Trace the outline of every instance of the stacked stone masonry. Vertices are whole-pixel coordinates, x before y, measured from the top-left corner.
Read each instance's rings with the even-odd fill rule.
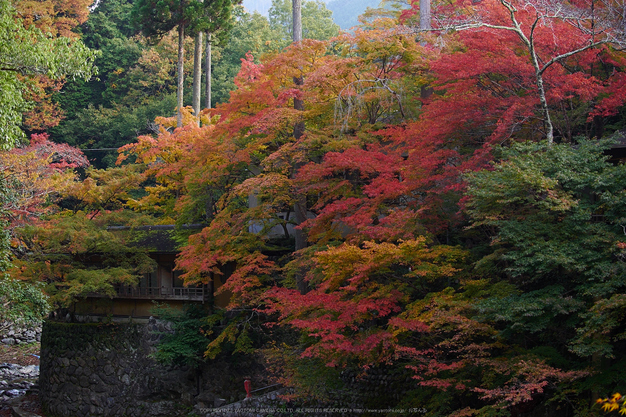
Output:
[[[183,370],[169,369],[161,366],[149,357],[153,349],[154,342],[152,330],[156,323],[146,326],[107,324],[74,324],[45,322],[41,350],[40,395],[45,409],[52,416],[174,416],[180,414],[180,396],[190,388],[184,386],[186,376]]]
[[[61,323],[47,320],[44,324],[41,344],[40,397],[47,417],[105,417],[138,416],[173,417],[186,415],[197,405],[211,408],[241,400],[246,397],[243,382],[248,372],[259,373],[254,363],[242,363],[240,367],[223,362],[208,364],[199,369],[163,365],[154,360],[151,355],[163,334],[171,330],[165,323],[152,319],[146,324]]]
[[[7,345],[24,344],[28,344],[38,342],[41,340],[42,327],[41,323],[31,323],[22,325],[4,322],[0,324],[0,343]]]

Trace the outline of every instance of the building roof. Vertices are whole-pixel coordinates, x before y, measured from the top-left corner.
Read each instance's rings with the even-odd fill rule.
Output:
[[[107,230],[114,231],[130,231],[129,241],[129,245],[146,249],[152,253],[169,253],[174,254],[180,252],[180,248],[186,244],[188,233],[184,233],[187,231],[203,229],[204,225],[200,224],[191,224],[182,226],[168,225],[161,225],[141,226],[132,228],[129,226],[109,226]]]

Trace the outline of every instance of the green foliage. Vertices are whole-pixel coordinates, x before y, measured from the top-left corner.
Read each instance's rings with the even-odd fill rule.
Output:
[[[10,236],[8,228],[8,223],[2,220],[0,223],[0,275],[10,267],[10,257],[11,253],[10,248]]]
[[[97,8],[91,13],[89,20],[80,27],[83,41],[88,47],[101,50],[102,54],[96,61],[102,75],[108,76],[115,70],[119,68],[127,68],[137,61],[141,53],[140,45],[138,41],[131,38],[133,34],[131,23],[131,15],[132,5],[129,1],[117,0],[106,0],[99,3]]]
[[[100,50],[101,54],[96,60],[99,71],[99,77],[88,81],[80,80],[71,80],[66,84],[61,92],[55,95],[55,99],[62,107],[67,118],[71,121],[81,109],[87,108],[89,104],[95,107],[104,106],[108,107],[116,103],[121,103],[128,92],[128,88],[118,88],[120,74],[124,74],[138,62],[144,49],[141,39],[132,36],[134,32],[131,23],[131,17],[132,3],[126,0],[104,0],[99,2],[96,8],[91,12],[88,20],[80,28],[82,42],[90,48]],[[59,139],[66,141],[72,140],[74,131],[69,133],[55,130],[53,134]],[[84,128],[90,124],[83,124]]]
[[[16,12],[8,0],[0,0],[0,88],[2,92],[0,99],[0,149],[10,148],[25,137],[20,128],[21,122],[21,114],[29,109],[30,105],[22,95],[26,85],[19,75],[28,76],[43,74],[52,79],[57,79],[65,77],[89,79],[94,73],[93,63],[97,53],[86,48],[81,42],[75,42],[63,37],[54,38],[33,27],[25,28],[16,17]]]
[[[331,11],[327,9],[325,4],[320,1],[308,1],[306,0],[302,2],[302,35],[304,39],[327,40],[339,34],[339,26],[333,22]],[[279,34],[284,47],[288,45],[292,42],[293,34],[292,36],[293,28],[292,21],[293,17],[291,0],[272,0],[272,6],[269,11],[269,17],[270,27]]]
[[[181,309],[172,308],[166,305],[157,305],[153,310],[153,314],[157,315],[159,319],[172,325],[172,331],[160,333],[161,337],[154,356],[158,360],[164,363],[179,365],[187,365],[193,367],[198,367],[203,360],[203,353],[208,342],[207,337],[209,326],[207,319],[207,312],[199,306],[194,304],[187,304]]]
[[[533,333],[545,333],[547,342],[556,342],[550,330],[554,331],[556,327],[563,327],[563,319],[584,309],[584,303],[566,295],[564,288],[557,285],[553,285],[537,290],[500,298],[492,297],[478,303],[474,306],[480,317],[479,319],[497,323],[502,322],[507,323],[502,336],[513,337],[517,334],[528,332]]]
[[[113,215],[103,215],[93,219],[85,213],[79,212],[71,216],[66,213],[51,219],[42,226],[28,226],[16,232],[24,248],[28,248],[28,253],[16,260],[12,275],[31,282],[44,281],[46,293],[51,296],[51,301],[58,306],[67,307],[77,300],[93,293],[107,294],[111,296],[115,294],[114,284],[135,285],[143,274],[154,270],[156,263],[149,257],[147,249],[139,247],[134,243],[138,236],[130,231],[110,231],[107,226],[121,220],[118,212]]]
[[[616,354],[614,345],[626,339],[626,332],[624,327],[626,323],[624,319],[626,310],[626,294],[613,294],[609,299],[598,299],[590,309],[582,317],[584,320],[582,325],[577,330],[577,336],[574,340],[571,346],[571,350],[580,356],[586,357],[598,353],[611,358],[614,358]]]
[[[87,81],[77,80],[68,82],[60,93],[55,95],[55,99],[65,111],[67,118],[50,131],[54,140],[69,143],[85,149],[117,148],[134,141],[138,135],[152,133],[157,129],[154,120],[157,116],[170,115],[176,106],[173,94],[175,90],[175,51],[169,38],[150,48],[141,36],[133,36],[134,30],[131,20],[132,3],[124,0],[106,0],[98,3],[98,7],[92,12],[89,19],[81,28],[83,42],[90,47],[100,49],[102,55],[95,61],[100,70],[100,78]],[[88,155],[97,167],[113,166],[116,157],[115,152],[95,151]]]
[[[91,152],[87,149],[118,148],[136,140],[137,135],[153,133],[157,126],[152,121],[158,116],[171,113],[175,107],[175,97],[172,93],[148,101],[144,104],[128,105],[114,104],[110,107],[95,107],[90,104],[85,108],[78,111],[73,119],[69,119],[52,130],[56,139],[62,139],[66,142],[85,149],[96,167],[103,168],[114,166],[117,156],[117,151],[102,152],[104,151]]]
[[[494,252],[479,263],[480,268],[498,263],[501,269],[514,278],[527,283],[550,277],[558,282],[578,283],[590,295],[601,295],[619,285],[616,281],[624,270],[623,262],[619,262],[617,244],[622,234],[621,222],[626,214],[622,201],[625,196],[622,184],[626,178],[626,170],[623,165],[611,165],[603,153],[610,143],[583,141],[575,147],[567,144],[550,146],[532,143],[515,145],[510,149],[502,149],[502,162],[496,164],[493,171],[481,171],[468,176],[469,185],[467,210],[474,221],[474,227],[483,226],[495,227],[498,234],[491,239]]]
[[[5,177],[0,177],[0,220],[0,245],[0,275],[10,267],[10,238],[11,238],[8,227],[8,222],[4,219],[7,214],[5,208],[4,208],[12,197],[11,193],[6,183]]]
[[[132,23],[132,18],[133,0],[99,0],[97,6],[91,13],[87,22],[81,26],[80,31],[83,36],[85,44],[92,48],[101,49],[102,46],[111,40],[122,37],[128,38],[134,35],[136,31]]]
[[[40,285],[23,282],[18,281],[10,278],[8,274],[0,273],[0,304],[2,308],[0,311],[0,323],[6,322],[23,325],[27,325],[41,321],[47,315],[50,310],[50,306],[48,302],[48,297],[43,293]]]
[[[203,4],[196,0],[139,0],[134,3],[133,16],[133,23],[147,38],[156,38],[161,37],[180,25],[193,27],[195,24],[199,24],[199,20],[202,19],[202,12]]]
[[[184,26],[186,33],[193,35],[202,31],[222,36],[230,30],[232,7],[241,1],[235,0],[207,0],[203,1],[193,0],[137,0],[133,6],[133,23],[145,36],[154,40],[163,36],[177,27]]]
[[[624,184],[626,179],[626,166],[609,163],[605,152],[613,142],[607,140],[595,142],[582,140],[576,145],[564,144],[548,146],[544,143],[517,144],[501,151],[501,160],[492,169],[469,175],[467,210],[474,220],[474,227],[480,226],[492,231],[492,253],[478,262],[477,267],[483,271],[501,271],[499,279],[505,279],[515,284],[522,293],[502,298],[493,298],[477,304],[476,309],[486,319],[504,324],[504,335],[511,337],[545,332],[544,343],[554,346],[569,345],[570,351],[580,356],[604,355],[611,358],[624,338],[624,276],[626,272],[623,255],[625,244],[622,224],[626,217]]]
[[[213,67],[212,95],[214,102],[219,103],[227,102],[230,96],[230,92],[235,89],[234,79],[241,68],[241,60],[245,58],[246,53],[250,52],[256,59],[266,53],[279,50],[282,46],[279,36],[270,26],[269,21],[258,13],[250,14],[245,12],[240,6],[234,9],[235,21],[228,42],[219,45],[213,49],[215,63]]]
[[[244,354],[251,354],[259,348],[260,342],[263,338],[263,321],[257,312],[242,309],[235,314],[230,313],[228,318],[224,310],[220,310],[208,317],[208,322],[211,328],[206,334],[212,339],[205,348],[204,356],[210,359],[214,359],[221,354],[233,355]]]

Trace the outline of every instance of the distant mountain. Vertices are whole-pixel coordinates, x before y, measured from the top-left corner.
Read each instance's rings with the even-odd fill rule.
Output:
[[[378,7],[380,0],[335,0],[327,1],[320,0],[326,4],[328,9],[332,11],[334,21],[343,29],[349,29],[358,24],[358,16],[364,12],[367,7]],[[265,16],[268,16],[268,12],[272,4],[272,0],[243,0],[243,5],[247,11],[251,13],[256,11]]]
[[[272,0],[244,0],[243,3],[244,8],[250,13],[256,11],[263,15],[267,17],[268,16],[268,12],[272,4]]]
[[[327,1],[327,8],[333,12],[333,18],[336,24],[338,24],[342,29],[346,30],[358,24],[358,16],[362,14],[368,7],[372,8],[376,8],[379,6],[380,0],[333,0],[331,1]]]

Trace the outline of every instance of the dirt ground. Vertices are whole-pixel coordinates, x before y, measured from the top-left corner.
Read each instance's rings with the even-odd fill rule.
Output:
[[[0,363],[6,363],[17,364],[22,366],[33,365],[39,365],[39,359],[32,355],[39,355],[40,345],[38,344],[20,345],[8,345],[0,344]]]

